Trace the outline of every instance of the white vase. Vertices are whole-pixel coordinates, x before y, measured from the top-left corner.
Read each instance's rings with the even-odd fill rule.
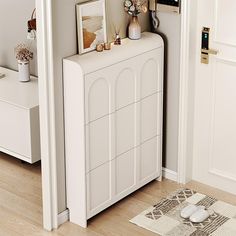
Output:
[[[131,19],[128,30],[128,34],[129,38],[133,40],[137,40],[141,38],[141,27],[138,20],[138,16],[132,16]]]
[[[30,74],[29,61],[18,61],[18,78],[20,82],[26,82],[30,81]]]

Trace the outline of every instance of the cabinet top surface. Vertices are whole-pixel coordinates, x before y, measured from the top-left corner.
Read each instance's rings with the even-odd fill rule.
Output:
[[[80,66],[84,74],[87,74],[98,70],[126,60],[156,49],[159,48],[164,48],[163,40],[160,35],[148,32],[143,32],[141,39],[137,40],[131,40],[127,38],[122,40],[122,45],[112,45],[112,49],[107,51],[99,52],[94,51],[86,54],[80,55],[75,55],[64,59],[64,62],[72,62]]]
[[[0,101],[1,101],[26,109],[30,109],[39,105],[38,92],[38,79],[34,77],[31,76],[31,81],[26,83],[18,81],[18,72],[1,67],[0,68],[0,73],[6,74],[4,78],[0,79]]]

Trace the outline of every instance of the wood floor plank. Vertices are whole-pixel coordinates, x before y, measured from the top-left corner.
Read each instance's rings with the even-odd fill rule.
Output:
[[[94,231],[90,228],[85,229],[74,224],[69,222],[64,223],[66,224],[61,225],[57,231],[58,232],[64,236],[103,236],[99,233]]]

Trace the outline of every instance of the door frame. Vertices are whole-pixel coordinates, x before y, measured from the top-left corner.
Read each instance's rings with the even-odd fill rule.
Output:
[[[52,0],[36,0],[37,18],[37,47],[41,50],[38,50],[38,74],[40,114],[41,157],[42,169],[42,189],[43,211],[43,228],[50,231],[58,227],[58,210],[57,175],[56,148],[56,139],[55,106],[55,99],[54,76],[53,44],[52,6]]]
[[[190,88],[191,85],[190,80],[191,76],[195,80],[194,67],[195,69],[195,58],[193,60],[191,57],[190,50],[191,50],[190,43],[191,37],[197,36],[195,34],[192,36],[193,32],[191,32],[191,25],[194,21],[194,15],[193,10],[196,14],[197,10],[197,0],[182,0],[181,5],[181,35],[180,58],[180,74],[179,97],[179,121],[178,144],[178,162],[177,179],[178,183],[184,184],[191,180],[192,180],[192,172],[193,152],[192,148],[193,140],[193,134],[191,132],[189,127],[193,126],[193,118],[189,113],[194,110],[189,107],[194,105],[190,101],[194,99],[194,95],[190,93],[191,89]],[[190,78],[190,68],[194,69],[193,70]],[[194,55],[195,56],[195,52],[191,51]]]

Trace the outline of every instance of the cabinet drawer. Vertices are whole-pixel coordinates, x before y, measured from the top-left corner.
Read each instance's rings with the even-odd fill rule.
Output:
[[[159,176],[160,174],[161,152],[162,152],[161,147],[161,137],[159,136],[147,141],[140,146],[140,180],[141,182],[153,175],[157,174],[157,172]]]
[[[27,158],[31,158],[31,142],[30,119],[30,115],[29,110],[18,107],[4,102],[0,101],[0,108],[1,112],[0,121],[0,147],[17,154],[22,155]]]
[[[100,166],[109,161],[112,157],[110,157],[111,133],[110,129],[111,125],[112,119],[111,115],[108,115],[104,117],[89,123],[86,127],[86,171],[88,172]]]
[[[107,205],[107,204],[111,199],[111,172],[110,170],[111,162],[109,162],[93,170],[89,173],[87,175],[87,212],[88,218],[100,211],[104,209]]]
[[[130,190],[135,184],[136,168],[136,164],[135,166],[136,160],[136,149],[134,149],[132,150],[127,152],[113,160],[115,167],[115,177],[116,183],[115,190],[115,194],[119,196],[120,195],[125,194],[125,192]]]
[[[162,53],[162,49],[157,49],[152,51],[151,51],[139,56],[138,61],[139,59],[139,63],[137,67],[139,71],[139,92],[140,90],[139,98],[142,99],[153,94],[157,92],[163,91],[163,86],[162,82],[163,74],[163,62],[162,57],[163,57]]]
[[[162,123],[162,93],[157,93],[155,94],[147,97],[141,100],[140,104],[141,118],[140,124],[141,128],[141,138],[140,143],[142,143],[156,136],[161,134],[162,130],[161,131]]]
[[[139,102],[134,104],[130,105],[115,112],[115,138],[116,142],[115,151],[115,155],[116,157],[132,149],[140,143],[136,143],[137,140],[136,137],[137,130],[136,132],[137,124],[136,126],[137,119],[137,115],[139,115],[137,112],[137,107],[139,106]]]

